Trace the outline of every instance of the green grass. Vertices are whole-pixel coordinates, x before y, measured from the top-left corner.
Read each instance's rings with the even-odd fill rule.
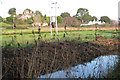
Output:
[[[35,31],[33,32],[38,32],[38,29],[6,29],[2,29],[2,34],[8,34],[17,33],[21,33],[21,31],[24,33],[28,32],[26,33],[31,33],[32,31],[33,30]],[[42,30],[40,31],[44,31],[46,30]]]
[[[50,35],[50,32],[42,32],[41,35],[42,36],[41,41],[50,41],[48,42],[55,41],[66,41],[64,40],[71,41],[80,42],[91,41],[95,40],[95,31],[89,30],[89,31],[87,30],[85,31],[68,31],[66,35],[65,34],[65,38],[63,38],[64,32],[59,32],[59,36],[55,36],[55,39],[52,38],[54,37]],[[4,47],[9,44],[10,44],[10,46],[18,47],[17,46],[17,44],[20,43],[21,47],[25,47],[29,45],[26,45],[28,40],[29,44],[30,45],[35,43],[34,39],[37,40],[39,35],[38,33],[35,33],[35,38],[32,33],[31,35],[33,29],[25,29],[24,31],[25,31],[25,30],[31,32],[28,34],[29,33],[25,33],[27,34],[23,33],[23,35],[18,34],[14,34],[4,35],[5,34],[0,35],[0,36],[2,39],[2,45],[0,45]],[[102,36],[105,38],[109,38],[118,37],[120,36],[118,34],[114,34],[112,33],[116,31],[97,31],[97,35]],[[2,31],[6,32],[10,32],[14,31],[16,30],[10,30],[5,29],[5,30]],[[17,30],[15,31],[17,31],[21,33],[21,31],[23,31],[23,28],[22,30]],[[78,40],[79,34],[81,39],[82,40]],[[36,32],[39,30],[35,29],[33,30]],[[55,32],[52,33],[55,34]],[[47,35],[46,36],[46,37],[43,36]]]
[[[0,23],[0,26],[12,26],[12,25],[5,23]]]
[[[0,24],[0,28],[11,29],[13,29],[13,24],[1,23]],[[21,24],[16,24],[16,29],[28,29],[26,28],[31,26],[31,24],[27,24],[19,25]]]
[[[1,23],[0,22],[0,26],[6,27],[9,26],[13,26],[13,24]],[[16,24],[16,26],[22,27],[31,26],[30,24],[26,24],[22,25],[19,24],[19,25]]]

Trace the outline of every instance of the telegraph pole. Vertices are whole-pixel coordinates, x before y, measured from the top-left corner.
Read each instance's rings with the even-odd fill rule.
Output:
[[[55,16],[56,20],[55,18],[56,22],[56,35],[58,35],[58,31],[57,20],[57,8],[56,10],[57,6],[56,8],[57,1],[55,4]]]
[[[52,27],[51,22],[52,24],[51,17],[51,12],[50,15],[50,26],[51,36],[52,34]],[[52,7],[51,6],[51,8],[52,8]]]
[[[55,5],[54,9],[55,7],[55,17],[56,29],[56,35],[58,35],[58,31],[57,18],[57,8],[60,8],[56,6],[57,4],[57,2],[51,4]],[[50,18],[50,25],[51,29],[50,27],[51,33],[52,36],[52,28],[51,24],[52,20],[51,22],[51,16]],[[51,6],[51,8],[52,8],[52,7]]]

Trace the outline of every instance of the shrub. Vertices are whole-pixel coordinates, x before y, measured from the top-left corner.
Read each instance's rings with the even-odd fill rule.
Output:
[[[79,27],[80,25],[80,21],[79,21],[74,17],[67,17],[63,18],[63,23],[59,23],[58,26],[62,27],[66,25],[64,24],[67,24],[67,26],[72,27]]]

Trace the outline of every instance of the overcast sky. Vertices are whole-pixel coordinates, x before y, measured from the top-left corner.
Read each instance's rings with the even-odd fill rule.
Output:
[[[8,11],[9,9],[14,7],[15,9],[16,7],[17,14],[21,13],[27,8],[28,8],[34,11],[37,10],[42,11],[40,12],[44,15],[45,13],[48,17],[49,16],[51,12],[50,10],[52,5],[50,4],[57,1],[58,2],[57,6],[59,7],[57,10],[57,15],[59,15],[63,12],[68,12],[72,15],[71,16],[75,15],[78,9],[81,8],[87,8],[89,10],[89,14],[93,16],[95,16],[99,19],[102,16],[107,16],[111,18],[112,19],[117,20],[118,18],[118,3],[120,0],[0,0],[0,16],[4,17],[4,18],[9,16]]]

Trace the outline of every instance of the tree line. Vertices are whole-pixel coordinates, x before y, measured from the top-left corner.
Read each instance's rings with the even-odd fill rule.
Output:
[[[76,11],[78,12],[73,16],[69,15],[71,14],[67,12],[60,13],[62,14],[59,16],[57,16],[57,21],[59,26],[64,26],[66,23],[68,26],[72,26],[72,27],[76,26],[80,26],[80,24],[84,23],[88,23],[90,21],[95,21],[93,20],[97,21],[99,19],[95,16],[91,16],[89,13],[89,10],[85,8],[80,8]],[[2,18],[0,15],[0,22],[2,22],[10,24],[16,23],[17,24],[30,24],[35,23],[44,22],[49,24],[50,22],[50,17],[46,16],[47,15],[42,15],[42,14],[41,12],[37,10],[34,12],[33,11],[29,9],[25,9],[31,11],[32,11],[32,13],[35,15],[31,17],[24,20],[20,19],[17,18],[21,16],[24,14],[18,14],[17,16],[16,12],[16,8],[12,8],[10,9],[9,9],[8,13],[10,16],[11,17]],[[104,22],[109,24],[111,23],[111,19],[107,16],[101,16],[100,20],[99,21],[103,22],[104,20]]]

